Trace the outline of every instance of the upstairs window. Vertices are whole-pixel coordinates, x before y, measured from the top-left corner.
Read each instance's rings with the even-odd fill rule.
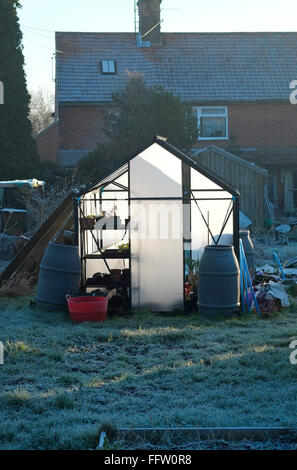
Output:
[[[101,73],[104,74],[116,74],[116,64],[114,60],[102,60],[101,63]]]
[[[199,140],[224,140],[228,139],[228,111],[227,107],[200,107],[196,108],[197,110],[197,115],[199,131]]]

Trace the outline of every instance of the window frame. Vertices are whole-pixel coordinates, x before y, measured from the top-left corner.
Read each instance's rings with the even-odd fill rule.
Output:
[[[199,132],[198,140],[214,141],[215,140],[227,140],[229,139],[228,118],[228,107],[226,106],[219,106],[215,105],[217,106],[197,106],[196,108],[197,116],[197,120]],[[200,135],[200,131],[201,127],[200,121],[201,117],[225,117],[226,123],[226,135],[222,137],[204,137]],[[220,113],[211,113],[207,114],[207,113],[202,114],[202,110],[206,110],[208,109],[224,109],[224,114]]]
[[[116,75],[117,73],[117,64],[115,60],[113,59],[104,59],[102,60],[101,61],[101,74],[104,75]],[[113,62],[114,66],[114,72],[109,72],[111,71],[105,72],[103,69],[103,63],[107,63],[108,65],[108,70],[109,68],[109,63],[112,62]]]

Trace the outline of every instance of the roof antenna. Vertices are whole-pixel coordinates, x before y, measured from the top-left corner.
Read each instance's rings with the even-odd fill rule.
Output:
[[[135,35],[137,32],[137,10],[136,1],[138,0],[134,0],[134,25]]]

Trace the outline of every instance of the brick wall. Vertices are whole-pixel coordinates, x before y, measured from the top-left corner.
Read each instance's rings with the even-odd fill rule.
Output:
[[[236,137],[236,144],[244,148],[265,147],[269,148],[274,147],[297,147],[297,107],[289,103],[287,104],[236,104],[228,105],[229,139],[232,135]],[[199,140],[195,146],[197,148],[201,148],[212,144],[224,148],[229,145],[230,141],[226,140]]]
[[[236,144],[243,148],[273,148],[297,147],[297,107],[289,103],[285,104],[236,104],[228,105],[229,137],[233,134],[236,138]],[[104,124],[103,107],[87,105],[81,106],[62,105],[59,111],[60,133],[60,142],[59,146],[60,150],[79,150],[92,149],[96,148],[98,142],[104,141],[105,137],[103,130]],[[230,140],[201,140],[196,143],[194,147],[199,148],[206,147],[213,144],[223,148],[225,148],[230,144]]]
[[[37,150],[39,154],[42,159],[50,161],[54,163],[58,163],[59,138],[59,124],[57,120],[56,122],[52,124],[36,136],[36,140]]]
[[[67,150],[72,150],[95,149],[98,143],[104,141],[105,135],[103,131],[104,124],[103,107],[89,105],[81,106],[64,105],[59,107],[60,137],[60,149]]]

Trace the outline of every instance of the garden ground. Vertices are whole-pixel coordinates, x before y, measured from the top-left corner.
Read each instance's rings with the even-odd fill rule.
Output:
[[[297,367],[289,363],[289,343],[297,337],[297,304],[267,319],[260,318],[253,314],[227,320],[208,321],[196,315],[167,316],[138,311],[129,316],[115,316],[102,323],[71,324],[66,312],[45,312],[29,304],[33,296],[0,299],[0,339],[5,345],[4,365],[0,366],[0,449],[93,449],[98,445],[100,425],[120,427],[229,426],[295,426],[297,391],[296,385]]]

